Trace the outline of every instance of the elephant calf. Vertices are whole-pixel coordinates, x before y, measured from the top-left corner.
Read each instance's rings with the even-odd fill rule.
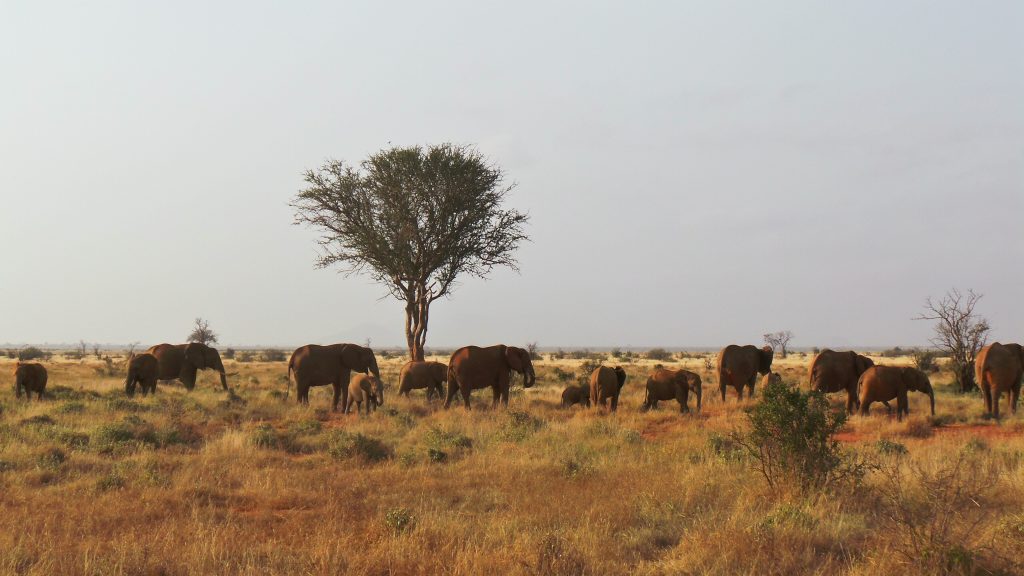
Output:
[[[590,399],[589,390],[583,386],[575,385],[571,385],[564,388],[561,398],[561,407],[566,408],[576,404],[586,407],[590,407]]]
[[[702,381],[698,374],[685,370],[676,370],[660,369],[651,373],[647,379],[645,399],[640,411],[656,409],[659,401],[675,399],[679,404],[681,413],[689,412],[688,399],[691,390],[696,396],[696,405],[699,413],[702,403]]]
[[[344,411],[346,414],[350,413],[352,405],[356,404],[357,415],[362,407],[363,402],[366,401],[366,414],[369,415],[372,409],[383,405],[383,386],[381,380],[372,375],[364,374],[357,374],[352,377],[349,385],[348,394],[348,400]]]
[[[897,419],[902,420],[902,414],[909,414],[908,399],[907,391],[917,391],[925,393],[930,397],[931,411],[933,417],[935,413],[935,404],[934,391],[925,373],[913,367],[874,366],[867,369],[861,376],[858,382],[858,387],[860,394],[860,415],[868,415],[870,404],[874,402],[885,402],[897,399]]]
[[[408,396],[410,391],[414,389],[426,389],[427,400],[435,396],[441,398],[445,392],[442,385],[448,382],[448,366],[440,362],[409,361],[405,364],[401,371],[399,381],[400,385],[399,395]]]
[[[155,355],[148,353],[144,353],[131,356],[128,361],[128,367],[125,385],[126,394],[130,397],[134,395],[135,391],[137,385],[141,384],[141,390],[143,397],[149,393],[155,393],[159,374],[159,361]]]
[[[24,389],[26,395],[26,399],[31,400],[31,392],[36,392],[39,400],[42,401],[48,377],[46,369],[40,363],[25,363],[17,362],[14,373],[16,397],[20,398]]]
[[[763,376],[761,384],[763,388],[767,387],[770,384],[778,384],[782,383],[782,378],[780,374],[776,372],[771,372]]]

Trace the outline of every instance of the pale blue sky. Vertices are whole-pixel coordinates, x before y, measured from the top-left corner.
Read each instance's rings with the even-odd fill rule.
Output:
[[[489,281],[466,280],[449,300],[435,304],[428,345],[539,341],[542,346],[716,346],[730,342],[758,342],[765,331],[792,329],[798,346],[924,344],[931,326],[911,320],[925,299],[955,286],[985,293],[979,310],[991,319],[997,339],[1024,341],[1024,2],[715,2],[274,2],[5,2],[0,5],[0,235],[0,342],[181,341],[195,316],[207,317],[227,345],[283,345],[371,338],[375,345],[401,344],[403,308],[369,280],[313,269],[314,232],[291,225],[290,199],[302,185],[301,173],[331,157],[356,162],[385,146],[445,142],[475,144],[519,183],[510,204],[531,214],[531,242],[519,252],[522,274],[499,270]]]

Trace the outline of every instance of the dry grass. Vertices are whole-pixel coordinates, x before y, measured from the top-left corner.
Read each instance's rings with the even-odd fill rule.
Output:
[[[982,418],[981,398],[953,396],[938,377],[937,429],[928,417],[926,397],[912,398],[910,419],[898,424],[879,406],[869,418],[853,418],[842,435],[848,448],[874,457],[880,465],[858,486],[841,493],[772,493],[724,437],[745,422],[742,407],[731,394],[722,405],[700,359],[664,363],[701,372],[706,382],[704,413],[685,417],[669,405],[641,414],[642,382],[654,361],[626,363],[629,376],[617,414],[558,408],[562,386],[555,372],[573,373],[579,361],[537,362],[538,385],[531,390],[514,389],[509,410],[489,411],[490,393],[477,391],[472,412],[427,404],[422,393],[400,400],[394,392],[401,360],[381,364],[388,390],[385,407],[370,417],[329,413],[329,388],[314,389],[308,409],[284,400],[284,363],[227,363],[235,397],[218,391],[215,375],[203,374],[195,392],[162,384],[156,397],[125,399],[119,376],[107,376],[100,362],[50,361],[50,401],[28,404],[14,400],[8,360],[0,362],[0,574],[839,574],[1017,572],[1010,559],[1024,554],[1024,499],[1017,488],[1024,482],[1024,427],[1016,416],[995,424]],[[962,509],[934,507],[934,476],[974,497]],[[797,355],[776,364],[786,380],[803,383],[808,358]],[[977,474],[946,469],[959,453],[970,455],[969,471],[986,470],[985,482],[970,482]],[[929,527],[937,515],[951,530],[940,533]]]

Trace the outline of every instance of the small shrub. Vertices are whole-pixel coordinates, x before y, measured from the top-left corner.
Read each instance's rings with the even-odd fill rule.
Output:
[[[256,353],[252,351],[246,350],[236,352],[235,357],[236,361],[242,363],[248,363],[254,361],[256,358]]]
[[[314,435],[320,433],[323,427],[322,423],[319,421],[314,419],[312,420],[305,420],[293,423],[289,427],[289,432],[294,435],[299,436],[305,436]]]
[[[368,462],[377,462],[391,458],[391,451],[383,442],[360,433],[354,434],[339,430],[334,432],[328,440],[327,447],[328,452],[333,458],[344,459],[356,457]]]
[[[281,443],[280,438],[276,430],[269,424],[262,424],[253,431],[250,437],[250,441],[256,446],[262,448],[275,449],[280,447]]]
[[[501,427],[499,431],[499,436],[506,441],[517,442],[524,440],[532,435],[543,426],[544,422],[539,419],[534,417],[527,413],[518,411],[510,411],[506,421]]]
[[[26,426],[51,426],[56,424],[53,418],[45,414],[42,414],[22,419],[19,423],[19,425]]]
[[[752,459],[756,468],[773,489],[790,480],[802,488],[823,487],[836,480],[852,477],[859,479],[866,470],[864,464],[844,459],[838,443],[832,436],[845,424],[846,412],[832,411],[826,398],[820,393],[803,391],[779,382],[766,385],[759,403],[746,411],[751,430],[744,433],[733,432],[732,437]]]
[[[672,353],[668,351],[663,348],[654,348],[647,351],[645,355],[647,359],[658,361],[667,361],[672,359]]]
[[[906,446],[900,443],[886,439],[882,439],[875,443],[875,446],[878,452],[884,455],[899,456],[905,455],[909,452]]]
[[[229,347],[225,349],[222,353],[223,358],[231,360],[235,358],[236,353],[235,349]]]
[[[259,355],[262,362],[282,362],[288,359],[284,350],[276,349],[266,349]]]
[[[112,470],[97,481],[96,486],[96,490],[103,492],[113,490],[118,490],[124,487],[126,483],[124,477],[116,470]]]
[[[17,359],[21,361],[39,360],[41,359],[45,360],[51,358],[52,354],[49,352],[45,351],[33,346],[30,346],[17,351]]]
[[[410,509],[404,508],[394,508],[389,510],[385,513],[384,522],[385,526],[395,535],[401,534],[413,528],[415,524],[415,517]]]
[[[64,414],[79,413],[84,412],[86,406],[81,402],[73,401],[69,401],[59,405],[56,411]]]
[[[939,352],[932,350],[913,350],[912,355],[913,363],[916,368],[926,373],[933,373],[938,372],[939,368],[937,363],[937,359],[939,356]]]
[[[573,380],[576,376],[575,372],[568,371],[556,366],[553,371],[556,379],[560,382],[565,382]]]
[[[58,469],[66,460],[67,458],[66,454],[58,448],[52,447],[45,450],[36,457],[36,466],[41,469],[52,470]]]
[[[427,449],[427,454],[429,461],[437,463],[443,462],[462,456],[472,448],[472,439],[458,431],[448,431],[432,426],[425,434],[424,439]]]

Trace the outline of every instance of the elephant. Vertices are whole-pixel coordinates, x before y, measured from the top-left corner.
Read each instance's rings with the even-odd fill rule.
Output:
[[[227,391],[226,372],[219,353],[216,349],[201,343],[194,342],[190,343],[174,345],[165,343],[151,347],[145,352],[155,356],[159,364],[158,380],[170,380],[179,379],[190,392],[195,388],[197,370],[212,369],[220,373],[220,380],[223,390]]]
[[[679,404],[681,413],[689,412],[688,402],[689,392],[694,392],[696,396],[696,408],[699,413],[702,406],[702,381],[698,374],[685,370],[658,369],[650,374],[647,380],[645,399],[640,411],[646,411],[650,409],[656,409],[659,401],[675,399]]]
[[[984,347],[978,354],[975,361],[976,382],[982,392],[985,402],[986,412],[997,418],[999,417],[999,398],[1004,391],[1008,393],[1008,402],[1010,406],[1011,413],[1015,414],[1024,372],[1024,347],[1017,343],[1005,344],[996,342]]]
[[[359,414],[363,402],[366,401],[366,414],[369,415],[372,409],[382,406],[384,402],[383,397],[383,386],[381,380],[373,375],[363,374],[359,373],[352,376],[348,389],[348,397],[344,412],[347,414],[351,412],[352,405],[356,403],[356,413]]]
[[[331,384],[334,392],[332,406],[332,411],[337,411],[340,400],[343,407],[347,406],[350,376],[353,371],[359,373],[370,373],[380,381],[380,373],[374,353],[370,348],[348,343],[342,343],[325,346],[317,345],[306,345],[295,350],[288,361],[288,381],[290,386],[293,376],[296,384],[298,403],[309,404],[309,387]]]
[[[602,407],[608,407],[607,400],[611,399],[610,412],[616,412],[618,401],[621,390],[626,380],[626,372],[619,366],[612,368],[600,366],[591,373],[589,384],[590,388],[590,403],[596,406],[599,402]]]
[[[742,400],[744,385],[749,389],[748,397],[753,397],[756,378],[757,374],[765,375],[771,372],[774,351],[769,345],[759,349],[752,345],[741,346],[735,345],[728,345],[719,352],[717,363],[717,373],[722,401],[725,401],[727,386],[733,386],[736,390],[738,400]]]
[[[824,349],[813,358],[809,370],[809,386],[811,390],[823,393],[830,393],[846,391],[847,395],[846,409],[851,415],[860,406],[857,391],[857,382],[861,375],[869,368],[874,366],[874,362],[869,358],[852,351],[839,352],[828,349]]]
[[[886,402],[897,399],[897,419],[902,420],[902,414],[909,414],[907,391],[918,391],[926,394],[930,397],[931,415],[935,415],[935,402],[934,391],[926,374],[918,369],[910,367],[880,366],[876,365],[865,370],[858,380],[860,415],[868,415],[871,402]]]
[[[771,384],[780,384],[783,382],[781,374],[777,372],[770,372],[769,374],[765,374],[762,379],[761,384],[763,388]]]
[[[437,362],[410,361],[403,366],[400,373],[400,382],[399,395],[408,396],[412,389],[425,389],[428,400],[435,396],[439,398],[443,397],[443,389],[442,384],[448,381],[448,367],[445,363]]]
[[[16,397],[20,398],[24,389],[27,400],[31,400],[31,396],[32,392],[36,392],[38,400],[42,400],[48,378],[48,373],[44,366],[38,363],[26,363],[18,362],[15,366],[14,372]]]
[[[529,352],[521,348],[503,345],[495,345],[488,347],[466,346],[455,351],[451,356],[448,366],[448,389],[444,407],[448,409],[457,392],[461,392],[465,408],[470,410],[470,394],[472,390],[490,387],[493,392],[493,408],[497,407],[500,400],[507,408],[510,384],[510,371],[514,371],[523,375],[523,386],[528,389],[534,385],[536,378]]]
[[[136,385],[141,383],[141,390],[143,397],[149,393],[155,393],[159,372],[159,361],[153,354],[147,353],[133,354],[129,359],[127,365],[127,374],[125,382],[125,391],[129,397],[134,396]]]
[[[571,385],[564,388],[561,398],[561,406],[564,408],[570,407],[575,404],[579,404],[585,407],[590,407],[590,400],[589,389],[583,386],[577,385]]]

